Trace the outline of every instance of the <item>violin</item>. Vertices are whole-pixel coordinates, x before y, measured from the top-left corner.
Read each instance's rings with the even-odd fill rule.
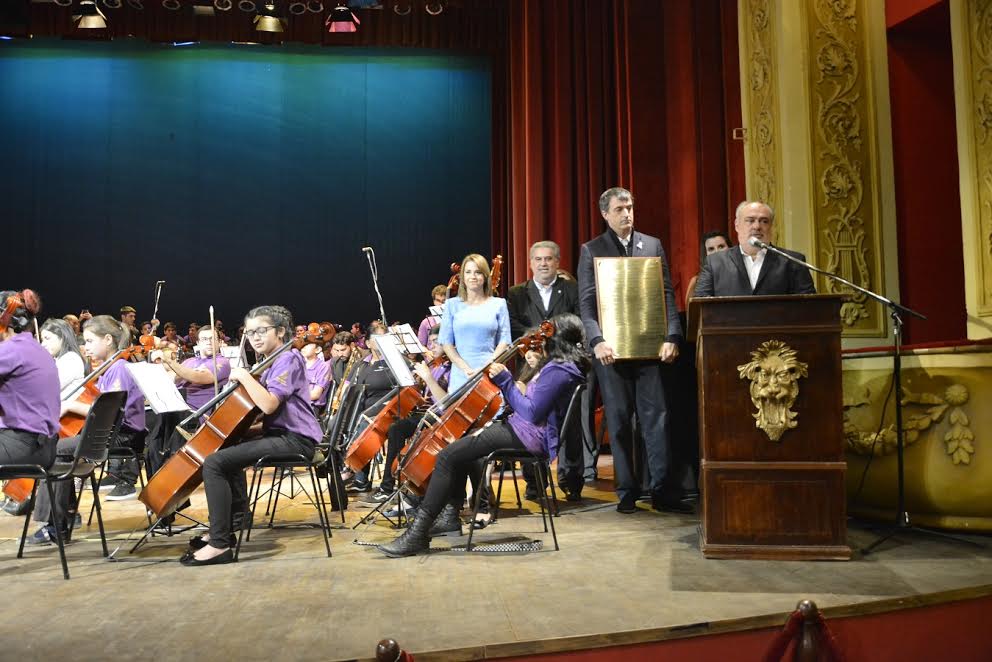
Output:
[[[408,445],[395,467],[401,479],[416,493],[424,495],[435,465],[437,454],[451,443],[484,426],[497,414],[502,405],[501,391],[488,376],[485,366],[464,385],[429,410],[421,423],[428,423],[426,427],[421,427]],[[555,328],[552,322],[544,321],[538,330],[517,340],[493,362],[504,364],[520,350],[533,351],[542,348],[545,340],[554,334]]]

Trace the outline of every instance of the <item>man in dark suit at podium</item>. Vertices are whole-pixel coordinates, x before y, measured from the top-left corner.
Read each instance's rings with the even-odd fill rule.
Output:
[[[678,344],[682,338],[682,330],[677,311],[667,258],[658,238],[633,231],[633,197],[626,189],[615,187],[604,192],[599,199],[600,211],[608,226],[605,232],[582,246],[578,270],[580,308],[589,344],[595,354],[593,363],[602,393],[613,459],[616,492],[619,498],[617,510],[622,513],[636,513],[636,501],[640,491],[632,467],[634,444],[633,415],[636,413],[644,443],[653,507],[658,510],[689,513],[693,510],[665,487],[669,464],[669,423],[659,360],[616,361],[613,348],[605,341],[599,324],[594,257],[660,257],[662,261],[667,318],[667,331],[660,358],[660,362],[671,363],[678,355]]]
[[[509,288],[506,299],[510,320],[512,338],[517,339],[546,320],[563,313],[579,314],[577,283],[558,276],[560,261],[560,247],[553,241],[538,241],[530,247],[529,258],[532,279]],[[569,439],[562,440],[563,451],[559,456],[559,483],[567,492],[570,500],[579,500],[583,484],[582,475],[583,465],[581,429],[575,425],[576,434]],[[532,464],[522,468],[527,485],[525,497],[536,501],[540,489]]]
[[[766,244],[772,240],[774,216],[773,210],[766,203],[746,201],[737,206],[734,224],[740,245],[707,256],[703,268],[698,277],[694,293],[695,297],[796,294],[815,294],[816,292],[809,270],[771,251],[753,246],[748,242],[753,236]],[[779,249],[801,260],[806,261],[801,253]]]

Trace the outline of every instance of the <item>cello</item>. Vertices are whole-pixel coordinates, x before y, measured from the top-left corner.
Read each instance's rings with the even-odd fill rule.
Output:
[[[151,477],[137,498],[160,519],[173,514],[180,505],[185,502],[202,481],[202,465],[205,458],[215,452],[240,441],[261,412],[241,383],[232,383],[199,409],[191,414],[175,428],[186,437],[188,441]],[[258,375],[265,371],[279,355],[293,346],[292,340],[282,345],[251,370],[251,375]],[[185,432],[184,425],[208,412],[214,406],[218,407],[191,436]]]
[[[436,462],[436,455],[445,447],[486,424],[498,413],[503,403],[500,389],[490,379],[484,366],[465,384],[442,401],[429,409],[421,423],[430,421],[426,427],[421,427],[409,445],[409,451],[404,454],[398,464],[398,475],[417,494],[424,495]],[[505,363],[519,351],[540,350],[546,338],[550,338],[555,332],[553,323],[545,320],[533,334],[522,336],[492,362]]]

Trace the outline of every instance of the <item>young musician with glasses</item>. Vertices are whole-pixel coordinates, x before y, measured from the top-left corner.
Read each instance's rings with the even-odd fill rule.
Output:
[[[245,441],[207,456],[202,472],[209,513],[209,532],[190,541],[190,548],[179,561],[185,566],[199,566],[229,563],[234,560],[234,527],[231,513],[242,513],[247,517],[248,505],[247,484],[244,469],[266,455],[277,454],[299,454],[311,460],[322,433],[310,403],[310,388],[304,359],[297,351],[282,351],[265,372],[256,379],[247,368],[231,368],[230,380],[241,384],[262,413],[263,435],[259,438]],[[290,312],[282,306],[261,306],[251,310],[245,318],[245,335],[261,361],[292,338],[294,326]]]

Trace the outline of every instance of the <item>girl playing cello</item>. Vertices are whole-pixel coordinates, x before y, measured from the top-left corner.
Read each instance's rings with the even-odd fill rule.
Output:
[[[246,368],[231,368],[230,380],[241,383],[263,414],[263,437],[228,447],[210,455],[204,460],[202,473],[209,511],[209,533],[190,540],[190,548],[180,560],[183,565],[196,566],[230,563],[234,560],[233,549],[234,542],[232,513],[248,513],[247,486],[244,469],[264,456],[274,454],[301,454],[311,459],[322,434],[310,403],[310,390],[303,357],[297,352],[285,351],[278,356],[257,381]],[[245,319],[245,335],[260,359],[275,351],[291,338],[294,329],[290,311],[280,306],[261,306],[250,311]]]
[[[524,395],[518,390],[511,374],[503,364],[493,363],[488,366],[488,374],[499,387],[506,403],[514,411],[506,420],[494,423],[480,432],[451,443],[438,453],[435,468],[417,516],[402,535],[390,543],[378,548],[390,557],[408,556],[427,551],[432,531],[450,531],[460,527],[458,514],[465,496],[465,480],[470,469],[478,460],[499,449],[525,450],[540,458],[554,457],[558,444],[558,432],[575,386],[583,380],[589,365],[581,319],[571,313],[554,317],[555,333],[545,341],[543,363],[538,374],[530,381]]]

